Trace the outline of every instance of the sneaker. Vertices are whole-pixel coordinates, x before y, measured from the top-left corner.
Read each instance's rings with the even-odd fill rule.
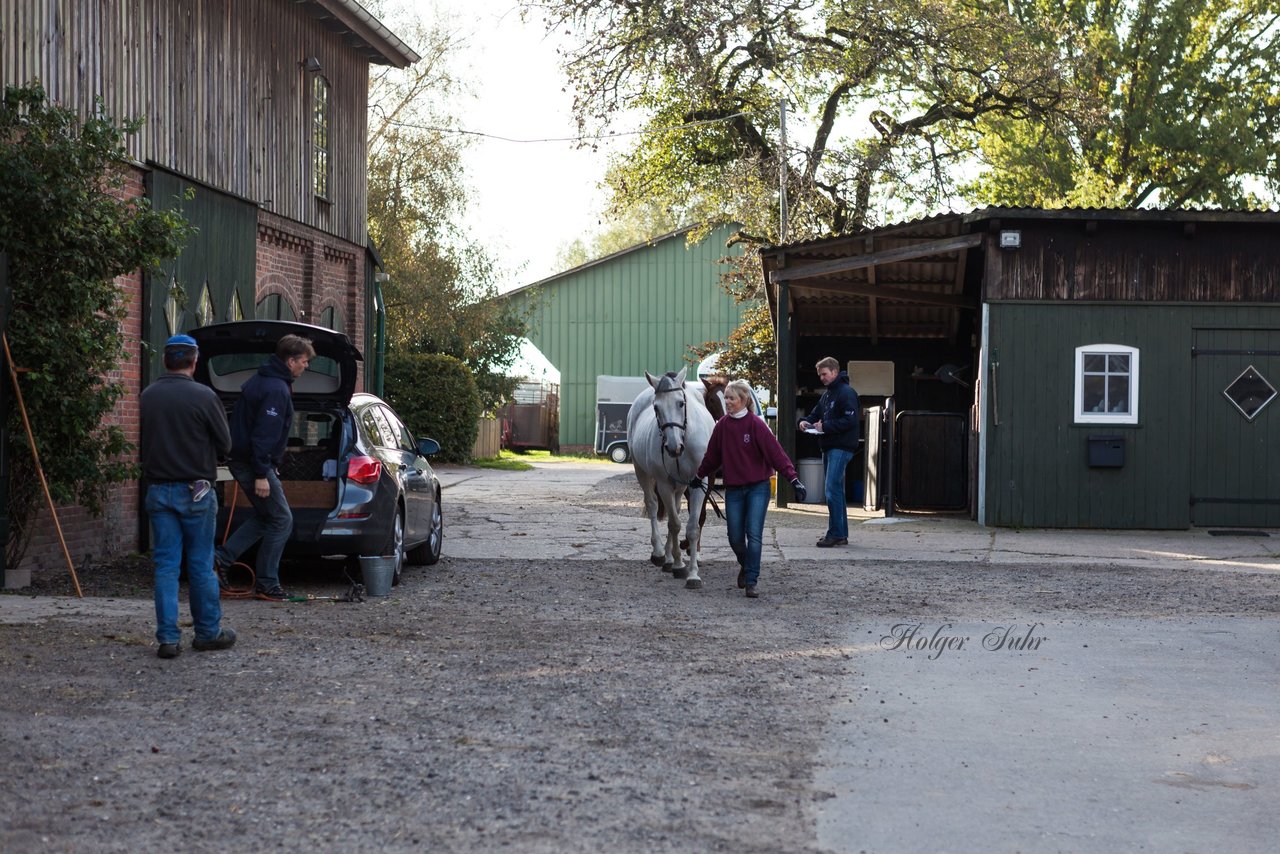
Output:
[[[847,538],[831,538],[825,537],[816,542],[816,546],[820,548],[828,548],[840,545],[847,545],[848,541]]]
[[[255,598],[267,601],[282,602],[288,600],[288,595],[279,584],[271,588],[257,587],[254,593]]]
[[[173,643],[161,643],[157,651],[157,657],[164,659],[172,659],[180,656],[181,647],[179,642]]]
[[[748,598],[758,598],[759,594],[756,585],[748,585],[745,589],[745,596]]]
[[[236,635],[234,631],[228,628],[222,629],[216,637],[208,640],[195,639],[192,644],[192,648],[198,651],[210,651],[227,649],[233,646],[236,641]]]

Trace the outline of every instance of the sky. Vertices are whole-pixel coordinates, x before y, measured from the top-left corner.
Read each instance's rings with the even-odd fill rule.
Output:
[[[460,127],[490,136],[473,137],[465,157],[472,202],[467,222],[474,237],[491,250],[506,275],[499,288],[504,291],[532,283],[558,272],[554,259],[562,246],[596,230],[605,197],[598,187],[607,166],[608,143],[595,152],[565,140],[578,133],[571,112],[572,96],[557,64],[555,48],[538,21],[522,22],[516,0],[413,0],[408,4],[428,11],[434,7],[451,14],[467,46],[459,58],[457,72],[470,81],[474,96],[458,105]],[[513,140],[562,140],[550,142],[511,142],[491,137]]]

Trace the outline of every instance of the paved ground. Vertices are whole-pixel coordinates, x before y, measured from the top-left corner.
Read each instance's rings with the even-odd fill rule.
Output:
[[[436,569],[412,570],[390,599],[359,606],[228,603],[228,618],[243,634],[236,652],[154,658],[149,600],[0,596],[0,794],[11,807],[0,822],[0,850],[147,850],[182,838],[189,850],[383,850],[1272,851],[1280,829],[1280,537],[1214,537],[1205,532],[992,531],[955,517],[858,518],[847,549],[817,550],[825,510],[812,506],[769,513],[761,600],[742,599],[720,521],[704,537],[704,590],[691,592],[645,563],[649,532],[625,466],[548,464],[523,474],[445,467],[446,558]],[[301,588],[331,593],[332,579]]]
[[[995,566],[1034,563],[1044,566],[1059,564],[1138,567],[1142,566],[1280,572],[1280,530],[1269,537],[1214,536],[1205,531],[1090,531],[981,528],[964,517],[951,514],[913,514],[886,519],[881,515],[851,510],[851,548],[822,550],[813,545],[825,528],[826,505],[793,505],[786,512],[770,511],[766,560],[844,562],[851,561],[951,562]],[[554,465],[508,478],[495,478],[484,470],[464,467],[444,467],[439,471],[442,481],[458,495],[485,505],[484,515],[451,525],[451,539],[471,557],[541,557],[565,559],[628,559],[634,556],[637,533],[647,542],[649,525],[638,513],[621,516],[610,506],[564,516],[561,505],[541,501],[541,494],[587,495],[599,483],[625,476],[631,467],[608,464]],[[709,561],[724,559],[730,554],[721,537],[710,537],[704,544]],[[602,531],[614,531],[620,536],[601,536]]]
[[[1075,617],[1059,608],[1042,612],[945,614],[921,621],[909,613],[868,615],[849,626],[843,652],[856,666],[834,695],[817,762],[817,846],[826,850],[1047,851],[1212,851],[1229,838],[1237,851],[1272,851],[1280,829],[1280,607],[1272,584],[1269,617],[1150,614],[1143,618]],[[1032,566],[1050,571],[1032,583],[1053,588],[1053,566],[1112,571],[1185,569],[1188,584],[1212,584],[1212,572],[1280,577],[1280,531],[1268,537],[1210,535],[1207,531],[1074,531],[982,529],[961,516],[853,514],[850,549],[816,549],[825,521],[825,506],[804,505],[770,515],[765,564],[829,563],[835,572],[852,563],[963,564],[979,574],[988,568]],[[608,513],[576,515],[557,524],[558,509],[515,501],[508,512],[452,529],[472,542],[473,555],[506,555],[516,537],[522,551],[560,560],[623,560],[647,534],[646,521]],[[577,492],[617,472],[582,466],[537,473],[543,489]],[[718,527],[703,552],[709,564],[731,563]]]

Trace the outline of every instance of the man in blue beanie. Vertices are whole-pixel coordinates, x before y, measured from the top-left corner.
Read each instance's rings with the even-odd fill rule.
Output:
[[[146,486],[145,505],[152,529],[158,656],[169,660],[181,652],[181,635],[178,624],[180,574],[185,561],[194,631],[193,648],[200,651],[227,649],[235,644],[236,634],[222,627],[218,580],[214,570],[214,540],[218,504],[211,485],[216,479],[217,459],[227,453],[231,444],[224,408],[213,390],[194,381],[193,376],[199,354],[196,340],[184,334],[168,338],[162,355],[167,373],[150,384],[140,395],[140,460]]]

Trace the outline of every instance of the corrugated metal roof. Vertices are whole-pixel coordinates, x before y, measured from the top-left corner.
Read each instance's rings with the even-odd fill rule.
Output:
[[[760,250],[762,255],[826,245],[839,245],[845,241],[861,239],[869,235],[885,235],[899,231],[919,236],[928,235],[934,225],[945,229],[945,223],[955,219],[966,224],[997,219],[1060,219],[1168,222],[1257,222],[1280,221],[1280,208],[1253,209],[1181,208],[1177,209],[1084,207],[1045,209],[989,206],[962,212],[950,211],[865,229],[845,235],[764,247]]]
[[[640,250],[653,247],[658,244],[673,238],[686,235],[698,226],[687,226],[633,245],[561,272],[552,275],[527,285],[504,292],[501,296],[506,297],[529,289],[546,285],[566,277],[573,276],[592,267],[609,262]]]

